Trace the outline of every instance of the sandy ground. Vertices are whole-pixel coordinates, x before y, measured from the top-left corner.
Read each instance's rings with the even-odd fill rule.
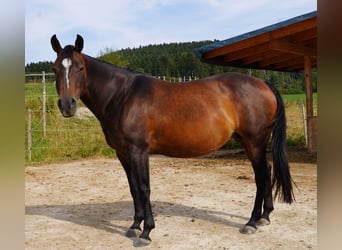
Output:
[[[151,233],[152,243],[145,249],[290,249],[317,249],[317,166],[311,157],[296,155],[290,158],[292,175],[298,187],[295,191],[296,203],[289,205],[275,202],[275,209],[271,216],[271,225],[259,228],[255,235],[243,235],[238,230],[248,221],[254,201],[255,187],[252,169],[249,162],[243,154],[231,155],[220,154],[215,157],[190,159],[167,158],[160,156],[154,156],[150,158],[152,192],[151,197],[156,227]],[[93,159],[73,162],[40,166],[27,166],[25,178],[26,183],[25,192],[26,215],[25,220],[25,249],[134,249],[132,240],[125,237],[125,232],[132,223],[133,205],[125,174],[117,159]]]

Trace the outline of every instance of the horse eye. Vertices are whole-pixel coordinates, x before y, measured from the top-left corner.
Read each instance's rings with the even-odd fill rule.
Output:
[[[82,65],[79,69],[79,71],[82,71],[84,68]]]

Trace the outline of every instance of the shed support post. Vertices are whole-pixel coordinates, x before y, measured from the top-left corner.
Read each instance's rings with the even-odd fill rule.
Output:
[[[311,64],[311,60],[310,56],[306,55],[304,57],[304,66],[305,80],[306,98],[306,102],[307,132],[307,148],[309,152],[316,152],[317,150],[316,145],[317,147],[316,140],[316,123],[317,125],[316,117],[313,116],[313,106],[312,87],[312,83]]]

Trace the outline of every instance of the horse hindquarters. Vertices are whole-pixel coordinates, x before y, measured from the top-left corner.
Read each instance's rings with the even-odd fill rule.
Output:
[[[251,217],[247,224],[241,231],[243,233],[255,233],[257,225],[262,225],[269,224],[269,215],[273,208],[272,190],[273,186],[276,186],[275,197],[278,193],[283,201],[290,204],[293,200],[292,180],[290,174],[286,150],[286,129],[285,108],[281,97],[279,93],[274,87],[270,86],[271,89],[276,99],[277,106],[274,119],[274,123],[272,127],[268,129],[255,129],[251,136],[241,138],[246,150],[248,157],[252,164],[255,175],[255,180],[257,188],[255,202]],[[271,133],[272,131],[272,145],[273,167],[273,179],[271,184],[271,167],[266,158],[266,147]]]

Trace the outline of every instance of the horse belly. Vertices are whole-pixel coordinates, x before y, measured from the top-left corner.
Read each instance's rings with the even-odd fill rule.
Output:
[[[226,124],[211,124],[208,122],[195,123],[183,122],[185,123],[180,123],[176,126],[171,127],[156,131],[152,134],[150,142],[150,153],[155,154],[160,154],[175,157],[194,157],[208,154],[217,150],[223,146],[229,139],[232,133],[232,129]]]

